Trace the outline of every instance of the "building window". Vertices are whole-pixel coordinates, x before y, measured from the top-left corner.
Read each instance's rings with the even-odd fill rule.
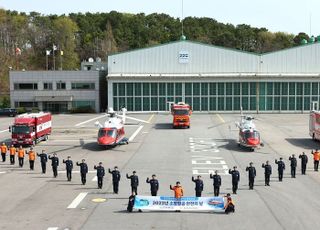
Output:
[[[23,102],[15,101],[15,106],[16,108],[20,107],[27,108],[37,108],[38,106],[38,102],[31,102],[33,101],[29,102]]]
[[[95,101],[73,101],[72,103],[72,107],[75,108],[89,108],[95,110]]]
[[[79,82],[77,83],[73,83],[71,84],[71,88],[74,90],[94,90],[95,88],[95,83],[87,83],[83,82]]]
[[[65,90],[66,88],[66,83],[64,82],[57,82],[56,84],[57,88],[56,86],[57,90]]]
[[[37,83],[14,83],[14,89],[17,90],[37,90],[38,88],[38,87]]]
[[[52,90],[53,89],[52,84],[53,83],[43,83],[43,89],[46,90]]]

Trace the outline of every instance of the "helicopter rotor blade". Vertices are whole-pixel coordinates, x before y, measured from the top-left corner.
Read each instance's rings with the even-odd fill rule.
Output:
[[[136,118],[132,117],[126,115],[125,118],[128,119],[129,119],[141,122],[146,123],[148,123],[149,125],[150,122]],[[123,115],[116,115],[119,117],[123,117]]]

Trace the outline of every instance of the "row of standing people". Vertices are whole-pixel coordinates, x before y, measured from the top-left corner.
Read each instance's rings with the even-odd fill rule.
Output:
[[[237,170],[235,165],[233,170],[229,170],[229,174],[233,175],[232,176],[232,189],[234,194],[236,194],[238,188],[238,184],[240,180],[240,174],[238,170]],[[252,162],[250,162],[249,166],[245,168],[248,173],[249,185],[249,189],[253,189],[256,175],[256,168],[254,167]],[[269,162],[270,161],[265,161],[267,162],[262,164],[262,168],[264,168],[265,182],[265,186],[270,186],[270,179],[272,172],[272,167]],[[279,160],[275,159],[275,163],[277,166],[279,182],[283,180],[283,174],[285,170],[285,164],[282,157],[281,156]],[[297,159],[294,154],[293,155],[289,157],[290,165],[290,173],[292,178],[296,177],[297,164],[298,165]],[[306,174],[306,170],[308,161],[308,158],[304,151],[299,157],[301,160],[301,174],[304,175]],[[314,171],[318,171],[318,169],[320,153],[316,150],[311,152],[313,154],[314,158]]]

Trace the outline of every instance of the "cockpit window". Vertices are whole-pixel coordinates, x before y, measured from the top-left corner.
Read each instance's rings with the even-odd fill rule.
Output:
[[[98,135],[100,137],[106,136],[115,138],[116,136],[116,130],[114,129],[110,130],[106,130],[100,129]]]
[[[252,131],[252,132],[248,130],[249,131],[245,131],[244,136],[245,134],[245,138],[255,138],[255,139],[259,138],[259,132],[255,131]]]

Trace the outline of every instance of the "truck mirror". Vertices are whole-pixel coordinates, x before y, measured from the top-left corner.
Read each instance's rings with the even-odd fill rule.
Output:
[[[35,132],[35,127],[32,127],[33,132]]]
[[[11,131],[11,127],[10,125],[8,129],[9,131],[10,133]]]

